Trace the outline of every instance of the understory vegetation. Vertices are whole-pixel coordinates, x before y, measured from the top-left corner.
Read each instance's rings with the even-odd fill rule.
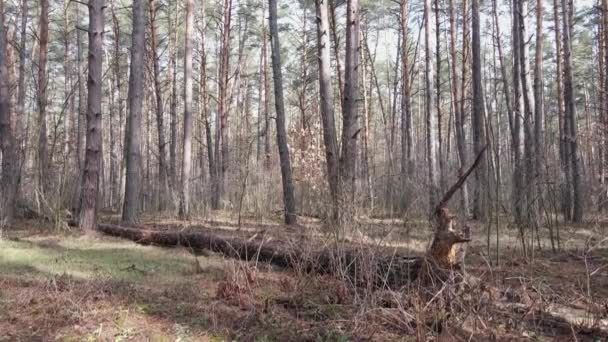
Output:
[[[36,340],[50,337],[63,341],[101,340],[202,341],[398,341],[423,341],[437,339],[476,341],[525,339],[594,341],[608,337],[608,274],[606,269],[607,251],[598,245],[606,224],[562,227],[563,251],[556,254],[548,251],[549,239],[543,235],[540,242],[545,251],[536,253],[532,259],[524,258],[521,250],[506,243],[499,253],[502,263],[494,267],[485,252],[485,238],[476,238],[468,246],[463,267],[478,279],[464,281],[447,281],[431,299],[413,285],[395,289],[354,286],[348,279],[283,269],[262,263],[240,261],[209,252],[139,245],[133,242],[101,235],[83,235],[74,230],[60,231],[49,229],[48,222],[26,221],[4,235],[0,247],[0,340]],[[269,242],[275,237],[291,240],[285,226],[275,223],[259,223],[247,218],[238,231],[235,219],[225,216],[186,224],[148,217],[144,224],[161,228],[182,225],[180,229],[222,229],[227,236],[253,236],[264,230],[270,233],[262,238]],[[359,225],[365,228],[365,237],[348,237],[350,243],[373,244],[388,238],[410,255],[423,255],[430,237],[428,233],[403,234],[403,222],[395,220],[371,220]],[[316,220],[310,220],[306,229],[320,243],[328,240]],[[517,230],[503,229],[502,241],[517,241]],[[413,229],[425,226],[425,222],[409,222]],[[483,236],[483,231],[475,230],[473,236]]]

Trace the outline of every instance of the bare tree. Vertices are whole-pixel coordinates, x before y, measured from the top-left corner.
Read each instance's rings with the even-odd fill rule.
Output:
[[[96,222],[100,167],[101,163],[102,133],[102,115],[101,108],[102,86],[103,43],[104,21],[103,11],[105,7],[105,0],[89,0],[89,25],[88,32],[89,38],[88,71],[87,127],[85,160],[82,184],[79,227],[87,232],[95,229]]]
[[[181,219],[185,219],[189,217],[190,191],[191,159],[192,151],[192,99],[193,95],[192,76],[193,31],[194,13],[194,4],[193,0],[186,0],[186,18],[184,64],[184,118],[183,141],[183,152],[181,176],[180,201],[179,208],[179,215]]]
[[[339,216],[339,181],[338,159],[339,155],[337,143],[336,130],[333,103],[333,92],[331,81],[330,32],[328,10],[328,0],[315,0],[317,20],[317,39],[319,70],[319,84],[320,106],[327,167],[327,172],[328,182],[332,199],[332,218],[336,220]]]
[[[413,137],[412,130],[411,88],[410,79],[411,68],[409,60],[408,17],[408,4],[407,0],[401,0],[400,5],[400,29],[402,38],[401,59],[402,68],[401,69],[401,128],[401,178],[402,188],[406,190],[406,183],[409,178],[414,172],[414,164],[412,152]],[[403,199],[405,208],[409,200],[406,193]]]
[[[16,140],[11,127],[11,108],[9,76],[9,71],[7,63],[8,52],[7,37],[5,29],[4,0],[0,0],[0,150],[2,153],[2,161],[0,179],[0,220],[10,223],[13,218],[17,193],[19,177],[18,159]]]
[[[170,33],[169,44],[170,53],[169,70],[171,89],[170,116],[170,144],[169,153],[170,157],[169,168],[169,177],[173,188],[177,188],[177,116],[177,55],[178,51],[177,44],[177,33],[179,1],[175,1],[174,18],[172,18],[171,13],[168,14],[168,18],[170,23],[170,28],[174,31]]]
[[[216,169],[214,174],[216,178],[213,181],[212,200],[212,209],[219,209],[220,200],[224,189],[224,175],[227,169],[228,147],[228,134],[227,129],[229,109],[228,99],[229,64],[232,9],[232,0],[224,0],[223,11],[223,21],[222,38],[220,50],[218,76],[218,102],[216,126],[215,153],[214,161],[216,165]]]
[[[118,109],[119,133],[119,137],[125,116],[124,99],[123,95],[122,78],[123,75],[120,61],[121,59],[121,46],[120,39],[121,31],[114,0],[112,0],[110,8],[112,19],[112,27],[114,38],[113,46],[114,50],[114,54],[111,65],[112,77],[114,84],[114,89],[116,93],[115,105]],[[116,186],[120,189],[116,192],[118,193],[122,192],[122,188],[125,182],[126,162],[124,159],[126,156],[125,150],[127,146],[124,144],[118,144],[118,150],[120,153],[116,158],[120,161],[118,169],[118,178]],[[118,198],[116,204],[120,204],[120,198]],[[127,129],[125,129],[125,138],[127,133],[128,135]]]
[[[263,20],[262,29],[261,64],[262,68],[262,75],[263,79],[260,88],[263,89],[264,97],[264,156],[264,165],[267,170],[270,166],[270,87],[268,77],[268,69],[267,46],[267,28]]]
[[[344,90],[343,107],[342,151],[340,162],[340,167],[342,182],[343,199],[347,205],[352,205],[354,200],[355,184],[355,170],[357,154],[357,141],[359,132],[358,123],[359,73],[359,56],[360,31],[359,0],[348,0],[347,5],[347,15],[346,38]]]
[[[39,183],[39,190],[44,193],[48,190],[49,184],[49,155],[48,146],[46,109],[47,105],[47,62],[48,48],[49,26],[49,4],[48,0],[40,0],[40,9],[38,29],[38,60],[37,69],[38,78],[37,91],[38,121],[38,145],[37,156],[38,160],[37,167],[37,172]]]
[[[534,123],[534,134],[535,140],[534,144],[535,150],[534,170],[537,181],[535,187],[538,198],[536,206],[538,210],[542,202],[544,178],[542,175],[544,174],[543,165],[545,149],[544,128],[544,94],[543,90],[544,86],[543,73],[543,18],[543,5],[542,0],[536,0],[536,24],[534,76],[534,100],[535,104]]]
[[[437,155],[439,169],[438,175],[439,181],[438,185],[441,191],[445,191],[445,183],[446,179],[445,168],[445,163],[443,155],[444,151],[444,141],[442,125],[443,125],[442,112],[442,96],[441,77],[442,71],[441,34],[441,24],[439,0],[434,0],[435,18],[435,40],[436,46],[435,50],[436,60],[436,66],[435,81],[436,95],[435,99],[436,103],[437,119],[437,136],[438,140]]]
[[[25,80],[26,74],[25,67],[27,55],[26,53],[27,49],[26,42],[27,44],[27,29],[28,7],[28,0],[21,0],[21,7],[20,39],[19,48],[19,67],[17,91],[17,115],[24,115],[25,111],[25,105],[26,89]],[[22,120],[16,120],[15,137],[19,145],[23,144],[18,140],[21,139],[23,134],[23,129]],[[22,148],[18,149],[21,151]]]
[[[479,0],[472,0],[472,66],[473,90],[473,107],[472,118],[474,151],[476,155],[480,154],[485,144],[485,109],[481,68],[480,24],[479,11]],[[487,217],[488,212],[487,198],[484,194],[487,189],[488,184],[487,179],[487,159],[483,158],[475,171],[475,190],[473,208],[473,214],[475,218],[481,219]]]
[[[165,198],[168,186],[167,182],[166,149],[165,133],[164,118],[163,91],[160,78],[160,58],[158,50],[158,39],[156,29],[157,16],[158,8],[155,4],[155,0],[149,0],[150,41],[152,53],[154,74],[154,85],[156,105],[156,116],[158,140],[158,161],[159,183],[159,210],[163,210],[165,206]]]
[[[338,28],[337,28],[335,12],[336,5],[333,0],[329,0],[329,12],[330,26],[333,42],[334,54],[336,67],[336,71],[338,82],[339,102],[341,110],[343,105],[342,102],[344,98],[344,82],[342,68],[341,64],[340,47],[340,41],[338,35]]]
[[[141,189],[140,179],[141,169],[141,122],[144,80],[145,27],[146,23],[146,0],[134,0],[132,8],[133,27],[132,38],[128,101],[129,101],[130,114],[128,124],[127,134],[125,138],[127,154],[125,198],[122,217],[123,221],[132,224],[138,222],[139,210],[139,200]]]
[[[435,139],[436,117],[433,113],[432,109],[433,105],[432,81],[433,77],[432,59],[432,55],[430,43],[431,36],[430,21],[430,10],[431,4],[430,0],[424,0],[424,10],[425,50],[425,107],[426,129],[426,139],[427,149],[426,153],[427,165],[427,177],[429,192],[429,208],[434,208],[438,199],[438,183],[436,169],[437,160]]]
[[[529,40],[527,30],[528,0],[516,0],[518,7],[517,14],[518,18],[519,42],[520,46],[518,50],[519,53],[516,58],[519,58],[520,81],[521,87],[521,96],[523,99],[523,108],[524,154],[525,193],[524,194],[526,216],[525,214],[526,224],[535,226],[537,214],[536,201],[535,202],[536,195],[530,190],[534,185],[535,180],[534,165],[534,156],[533,117],[535,110],[532,85],[530,74],[529,57]]]
[[[566,130],[565,136],[567,148],[567,157],[572,177],[571,190],[572,188],[572,201],[573,205],[572,220],[580,223],[583,219],[583,202],[581,184],[581,178],[578,159],[578,150],[576,122],[576,109],[574,101],[571,47],[571,27],[572,11],[567,0],[561,0],[562,9],[563,53],[563,83],[564,111],[564,122]]]
[[[449,0],[449,12],[450,34],[450,57],[451,61],[450,65],[452,85],[451,87],[452,95],[451,107],[455,125],[455,130],[456,146],[458,153],[460,171],[465,169],[467,161],[467,151],[465,141],[463,115],[458,104],[459,96],[459,88],[457,84],[458,79],[457,72],[456,33],[457,33],[456,22],[456,13],[454,4],[454,0]],[[461,189],[461,206],[465,213],[467,213],[469,200],[467,183],[465,181]]]
[[[523,204],[524,193],[522,155],[522,121],[524,108],[522,96],[521,97],[522,89],[520,79],[520,59],[518,59],[520,46],[519,11],[518,1],[513,1],[512,8],[512,38],[513,70],[512,74],[513,82],[513,98],[515,102],[513,107],[512,126],[511,124],[513,159],[513,181],[512,196],[514,216],[516,224],[520,227],[520,234],[523,242]]]
[[[280,52],[280,45],[278,33],[277,14],[277,0],[269,0],[269,24],[271,44],[271,54],[273,73],[275,101],[277,136],[277,143],[279,152],[283,189],[283,198],[285,213],[285,223],[291,225],[297,223],[296,206],[292,180],[291,167],[285,127],[285,113],[283,91],[283,87]]]

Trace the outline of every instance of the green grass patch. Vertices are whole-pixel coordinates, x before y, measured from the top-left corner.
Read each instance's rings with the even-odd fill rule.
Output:
[[[67,274],[77,278],[89,280],[101,278],[129,282],[142,282],[152,278],[155,283],[174,280],[193,270],[194,260],[192,256],[183,250],[178,249],[172,250],[140,245],[127,241],[81,236],[61,236],[59,237],[30,238],[17,240],[0,240],[0,273],[10,273],[20,275],[30,274],[50,275]]]

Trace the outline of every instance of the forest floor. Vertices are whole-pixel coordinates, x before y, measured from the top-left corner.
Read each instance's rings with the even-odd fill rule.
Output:
[[[0,341],[123,341],[293,341],[506,340],[561,340],[598,341],[608,338],[608,222],[597,221],[592,224],[561,227],[561,250],[552,253],[546,231],[540,231],[538,242],[542,248],[527,258],[523,257],[515,230],[500,226],[500,263],[496,265],[495,235],[491,235],[490,258],[487,251],[487,232],[480,224],[472,227],[473,240],[467,248],[465,270],[481,280],[483,292],[456,292],[440,312],[427,302],[412,299],[406,290],[398,291],[358,289],[328,275],[314,275],[226,258],[216,254],[195,255],[186,249],[142,246],[130,241],[99,235],[83,235],[75,230],[53,230],[48,222],[22,221],[4,230],[0,244]],[[348,239],[353,242],[396,247],[413,255],[422,255],[431,237],[429,225],[422,221],[403,222],[398,220],[362,219],[357,229],[352,229]],[[276,223],[245,220],[240,227],[233,218],[218,214],[215,218],[193,223],[212,227],[226,234],[254,238],[264,230],[266,238],[285,238],[294,232]],[[303,222],[308,234],[314,241],[326,243],[332,237],[313,220]],[[143,224],[161,229],[183,229],[186,224],[149,216]]]

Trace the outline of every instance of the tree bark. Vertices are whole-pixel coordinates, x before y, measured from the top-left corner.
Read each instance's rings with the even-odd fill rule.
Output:
[[[439,169],[438,176],[439,180],[438,184],[440,191],[444,191],[446,178],[445,169],[445,162],[443,156],[444,150],[443,133],[442,126],[443,128],[442,101],[441,76],[442,72],[441,65],[442,65],[441,40],[441,30],[439,0],[434,0],[435,14],[435,40],[436,46],[435,50],[436,58],[436,69],[435,78],[436,98],[435,96],[437,115],[437,136],[438,140],[437,155]]]
[[[518,0],[514,0],[512,6],[512,38],[513,70],[512,74],[513,80],[513,96],[515,103],[513,107],[512,143],[513,149],[513,183],[512,196],[514,215],[516,224],[520,229],[521,237],[523,241],[523,206],[523,196],[524,192],[523,183],[522,146],[522,133],[523,104],[521,83],[519,51],[520,46],[519,11]]]
[[[360,31],[359,0],[348,0],[347,5],[347,16],[346,37],[345,70],[343,108],[342,147],[340,165],[342,188],[342,197],[346,210],[353,211],[355,187],[357,148],[357,141],[359,132],[358,123],[359,77],[359,65]]]
[[[137,223],[139,217],[141,185],[140,181],[141,169],[141,136],[142,108],[144,84],[144,69],[146,6],[147,0],[134,0],[132,8],[132,20],[133,24],[129,86],[129,94],[128,99],[130,112],[126,139],[127,149],[125,199],[123,209],[122,220],[129,224]]]
[[[315,0],[317,20],[317,38],[319,73],[319,88],[321,119],[322,119],[328,182],[332,201],[332,208],[331,213],[334,220],[339,217],[339,178],[338,159],[339,155],[337,141],[335,120],[333,104],[333,91],[331,81],[331,65],[330,48],[331,44],[329,35],[330,31],[329,25],[328,6],[328,0]]]
[[[400,26],[402,38],[401,59],[402,68],[401,69],[401,146],[401,173],[402,189],[407,190],[406,182],[414,174],[414,162],[412,154],[412,145],[413,141],[412,130],[411,90],[410,77],[411,69],[409,60],[408,17],[408,4],[407,0],[401,0],[400,5]],[[410,198],[403,198],[405,209],[410,202]]]
[[[0,0],[0,150],[2,153],[2,161],[0,179],[0,220],[6,223],[10,223],[13,219],[16,201],[19,179],[18,152],[17,142],[13,133],[11,125],[11,105],[9,77],[9,68],[7,64],[8,49],[7,35],[5,29],[4,0]]]
[[[228,97],[229,66],[231,25],[232,9],[232,0],[224,0],[223,11],[223,21],[222,40],[220,48],[218,75],[218,104],[216,124],[215,155],[214,161],[216,165],[215,178],[213,184],[212,209],[219,209],[221,197],[224,190],[224,185],[225,173],[227,169],[228,147],[228,118],[229,112]]]
[[[485,128],[485,112],[484,95],[483,93],[480,36],[480,23],[479,0],[472,0],[471,4],[472,8],[472,67],[473,89],[473,110],[472,115],[473,137],[473,145],[475,154],[479,154],[485,144],[486,139]],[[485,158],[480,161],[479,167],[475,171],[475,188],[473,208],[473,216],[477,219],[483,219],[487,217],[488,213],[487,196],[484,195],[488,189],[487,172],[487,161]]]
[[[184,61],[184,118],[183,141],[183,152],[181,176],[180,201],[179,206],[179,217],[182,219],[188,219],[190,212],[190,183],[191,167],[192,145],[192,99],[193,95],[192,76],[192,64],[193,42],[194,4],[194,0],[186,0],[185,44]]]
[[[563,84],[563,64],[562,43],[561,28],[559,10],[559,4],[558,0],[553,0],[553,9],[555,40],[556,68],[556,80],[557,114],[559,133],[559,146],[560,174],[561,202],[561,206],[562,214],[565,220],[570,220],[572,211],[571,192],[571,175],[569,163],[567,161],[568,147],[566,143],[565,135],[566,125],[564,115]]]
[[[28,7],[28,0],[21,0],[21,14],[20,39],[18,84],[17,93],[17,114],[25,118],[25,106],[26,86],[25,82],[26,72],[25,67],[27,56],[27,29]],[[19,154],[22,155],[24,151],[23,134],[23,120],[16,120],[15,132],[14,137],[16,139],[19,146]]]
[[[214,180],[216,176],[215,175],[216,167],[213,152],[213,139],[211,133],[211,126],[209,120],[208,100],[209,100],[207,81],[207,66],[206,37],[206,31],[207,21],[205,18],[205,3],[201,2],[200,12],[203,17],[201,23],[201,52],[200,75],[200,96],[199,103],[201,114],[201,118],[204,123],[208,163],[210,180]]]
[[[537,196],[529,189],[533,188],[536,181],[534,171],[534,155],[533,116],[535,111],[529,69],[529,46],[527,28],[528,0],[518,0],[518,16],[519,42],[520,46],[519,50],[520,68],[520,78],[524,108],[523,106],[524,153],[525,193],[523,194],[525,201],[525,209],[526,213],[525,217],[526,225],[536,226],[537,211],[535,197]]]
[[[285,123],[285,113],[283,91],[283,87],[280,52],[280,44],[278,35],[277,12],[277,0],[269,0],[269,23],[271,43],[273,76],[274,86],[276,117],[277,139],[282,179],[285,223],[291,225],[297,223],[295,198],[293,186],[289,153],[287,142]]]
[[[432,82],[433,76],[432,59],[432,55],[430,43],[431,36],[430,19],[430,10],[431,4],[430,0],[424,0],[424,10],[425,48],[425,107],[426,129],[426,139],[427,149],[426,154],[427,168],[427,178],[429,193],[429,210],[435,207],[438,199],[438,185],[436,169],[437,160],[435,139],[436,117],[432,110],[433,105]]]
[[[262,66],[262,73],[263,81],[261,87],[264,93],[264,163],[264,167],[266,170],[270,169],[270,133],[271,129],[270,124],[270,87],[268,79],[268,69],[267,46],[267,28],[263,20],[262,29],[262,46],[261,50]]]
[[[544,175],[543,165],[545,149],[544,130],[544,98],[543,59],[543,5],[542,0],[536,0],[536,39],[535,56],[534,79],[534,100],[535,104],[534,123],[534,129],[535,165],[534,169],[536,181],[536,196],[538,196],[536,202],[536,211],[540,212],[543,196]]]
[[[334,0],[329,0],[329,11],[330,26],[333,42],[334,54],[336,66],[336,71],[338,82],[339,101],[340,109],[343,110],[343,104],[342,102],[344,98],[344,83],[341,62],[340,50],[339,46],[340,42],[338,36],[338,30],[336,21],[335,10],[335,6]]]
[[[168,189],[166,159],[166,149],[163,102],[162,91],[162,87],[160,79],[160,57],[158,52],[156,26],[156,17],[158,9],[155,4],[155,0],[149,0],[150,38],[153,62],[154,76],[154,85],[156,104],[156,116],[158,140],[158,158],[159,186],[159,210],[162,211],[165,207],[165,201]]]
[[[600,160],[602,161],[600,174],[602,184],[606,184],[608,180],[608,0],[602,0],[602,30],[601,34],[603,43],[602,50],[603,54],[599,55],[604,57],[602,61],[604,66],[603,73],[603,85],[599,88],[603,89],[603,94],[600,107],[602,118],[601,124],[603,145],[600,150],[602,154]],[[604,211],[608,206],[608,189],[605,185],[600,199],[601,203],[600,208]]]
[[[461,171],[465,167],[467,160],[467,152],[465,143],[464,128],[464,122],[461,120],[463,116],[460,112],[460,106],[458,105],[459,95],[459,88],[456,84],[458,79],[457,72],[456,35],[457,31],[456,24],[456,15],[455,11],[454,0],[449,0],[450,43],[451,75],[453,84],[451,88],[452,92],[452,107],[455,126],[455,130],[456,142],[459,160],[459,167]],[[465,181],[461,189],[461,205],[464,212],[468,213],[469,198],[468,193],[468,186]]]
[[[564,94],[565,113],[566,139],[566,144],[568,145],[567,156],[572,174],[572,201],[573,205],[572,220],[575,222],[582,222],[584,213],[581,183],[581,179],[578,158],[576,111],[574,100],[572,67],[571,44],[571,30],[572,8],[569,7],[567,0],[562,0],[563,44]]]
[[[44,195],[49,189],[49,159],[46,115],[47,97],[47,60],[48,48],[49,26],[49,4],[48,0],[40,0],[40,8],[38,34],[38,44],[39,48],[38,55],[38,67],[37,74],[38,78],[37,91],[38,125],[37,172],[39,184],[38,188]]]
[[[307,50],[308,46],[308,35],[307,29],[308,19],[308,10],[305,2],[303,8],[302,33],[302,44],[301,48],[300,69],[300,87],[298,95],[298,106],[300,110],[301,120],[302,129],[307,130],[307,119],[306,115],[307,107],[307,102],[306,93],[308,81],[307,82],[308,64]]]
[[[171,86],[170,119],[170,147],[169,151],[170,159],[169,173],[170,181],[174,190],[177,189],[177,120],[177,60],[178,49],[177,46],[178,18],[178,1],[175,1],[175,16],[174,20],[171,20],[171,14],[168,15],[169,21],[173,23],[169,25],[173,31],[170,35],[169,41],[170,51],[169,71]]]
[[[100,167],[101,163],[102,135],[102,114],[101,110],[102,88],[103,39],[104,25],[103,11],[105,7],[105,0],[89,0],[89,33],[88,75],[87,126],[85,159],[81,193],[80,218],[79,226],[81,230],[91,231],[95,228],[96,222]]]
[[[112,26],[114,37],[114,54],[111,67],[113,75],[114,86],[116,90],[117,99],[116,100],[116,105],[118,109],[118,118],[119,122],[118,137],[122,131],[122,123],[125,121],[125,128],[124,133],[126,138],[129,129],[126,126],[128,122],[128,118],[124,120],[125,116],[125,111],[123,103],[122,71],[120,63],[121,57],[121,47],[120,38],[121,32],[118,17],[116,14],[115,2],[113,0],[110,7],[112,16]],[[126,181],[125,177],[126,169],[126,162],[125,158],[127,157],[126,150],[127,146],[126,139],[118,147],[119,155],[115,157],[120,161],[118,168],[118,193],[124,196],[123,190],[123,186]],[[117,204],[121,205],[121,199],[124,206],[124,197],[116,199],[118,200]]]

